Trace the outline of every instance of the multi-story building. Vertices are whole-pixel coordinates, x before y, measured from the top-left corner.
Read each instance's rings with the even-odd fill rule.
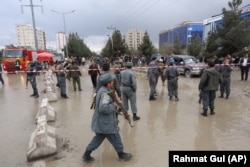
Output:
[[[146,31],[144,30],[134,29],[130,29],[132,30],[128,30],[126,33],[125,38],[125,43],[129,46],[127,47],[131,50],[137,50],[140,44],[142,44],[143,40],[143,38],[145,34]]]
[[[18,41],[18,45],[21,46],[33,49],[36,49],[35,45],[35,41],[34,34],[33,26],[26,24],[19,24],[21,25],[16,25],[16,30]],[[38,28],[36,28],[37,43],[38,47],[37,49],[40,50],[46,50],[46,36],[44,31]]]
[[[64,32],[57,32],[56,35],[56,48],[58,53],[64,53],[63,50],[66,45],[66,36]]]
[[[204,19],[203,24],[203,40],[206,40],[209,32],[212,31],[212,32],[216,31],[216,28],[220,25],[222,24],[223,18],[223,14],[219,14],[221,15],[212,16],[211,18]],[[247,5],[241,8],[241,17],[243,18],[250,19],[250,4]]]
[[[202,40],[203,30],[203,26],[202,22],[198,22],[184,21],[184,22],[178,25],[172,29],[164,30],[160,32],[159,37],[159,47],[160,49],[162,45],[167,44],[174,44],[174,42],[178,41],[181,46],[184,47],[191,43],[191,38],[195,36],[201,38]]]

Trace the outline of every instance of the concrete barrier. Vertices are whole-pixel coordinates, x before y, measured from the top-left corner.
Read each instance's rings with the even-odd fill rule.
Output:
[[[49,98],[43,98],[38,111],[36,117],[36,123],[39,117],[44,115],[46,116],[46,120],[49,122],[50,121],[55,121],[56,117],[56,113],[53,107],[51,106],[50,105],[48,99]]]
[[[47,124],[46,116],[45,115],[43,116],[38,117],[37,126],[37,127],[33,132],[31,135],[30,141],[29,143],[27,157],[27,161],[30,161],[46,157],[53,155],[57,153],[56,136],[55,128],[48,125]]]
[[[49,99],[48,100],[49,102],[53,102],[58,101],[58,98],[56,94],[51,87],[47,87],[45,90],[45,97]]]

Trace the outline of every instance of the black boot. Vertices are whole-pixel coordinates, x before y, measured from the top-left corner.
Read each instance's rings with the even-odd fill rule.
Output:
[[[228,99],[229,97],[229,95],[226,95],[225,99]]]
[[[62,98],[68,99],[69,97],[65,94],[64,94],[60,96],[62,96]]]
[[[203,113],[200,114],[203,116],[207,116],[207,109],[203,109]]]
[[[140,120],[140,116],[139,118],[136,113],[133,113],[133,120],[135,121]]]
[[[32,97],[33,97],[37,94],[34,93],[29,96]]]
[[[178,96],[175,96],[175,100],[178,101],[179,101],[179,100]]]
[[[130,160],[132,158],[132,154],[123,152],[119,153],[118,152],[119,160],[129,161],[127,160]]]
[[[89,150],[86,150],[82,158],[84,162],[89,163],[95,160],[94,159],[94,158],[90,156],[92,155],[89,155],[93,152]]]
[[[155,100],[157,99],[153,96],[150,96],[149,99],[151,101]]]
[[[220,97],[219,95],[219,98],[224,98],[224,95],[222,93]]]
[[[40,96],[37,94],[35,94],[34,97],[37,98]]]
[[[215,115],[214,109],[210,109],[210,115]]]

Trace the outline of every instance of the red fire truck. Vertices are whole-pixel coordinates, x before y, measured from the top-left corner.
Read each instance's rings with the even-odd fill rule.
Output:
[[[5,47],[7,48],[3,49],[2,59],[3,69],[8,72],[18,71],[18,70],[22,71],[26,71],[28,66],[28,64],[31,60],[32,61],[36,60],[37,56],[37,52],[30,49],[25,48],[13,47]]]

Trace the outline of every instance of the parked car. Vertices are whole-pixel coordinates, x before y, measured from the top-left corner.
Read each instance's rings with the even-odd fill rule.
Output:
[[[185,55],[174,55],[173,57],[175,66],[176,66],[180,74],[183,74],[184,76],[189,78],[195,76],[199,76],[201,75],[203,70],[204,70],[206,65],[204,63],[198,62],[200,61],[193,56]]]

